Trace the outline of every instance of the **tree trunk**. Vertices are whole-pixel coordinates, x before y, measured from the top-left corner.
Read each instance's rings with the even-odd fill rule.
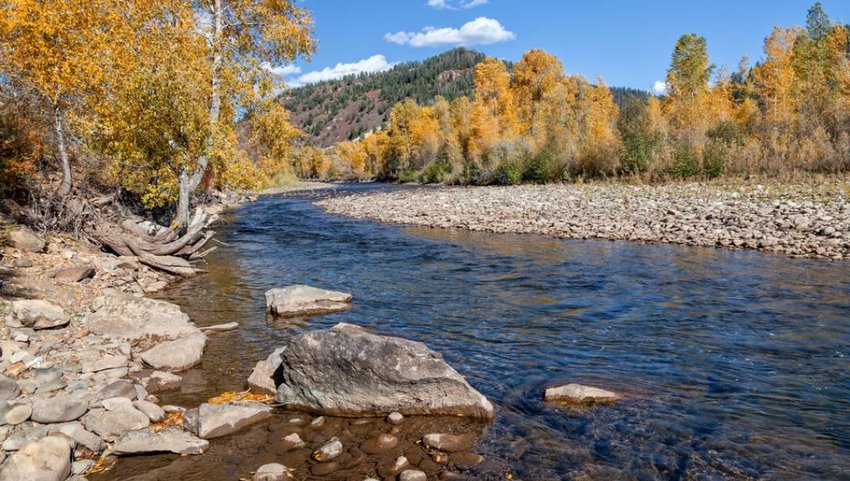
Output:
[[[179,174],[179,188],[178,197],[177,218],[176,220],[178,235],[183,235],[188,228],[189,224],[190,197],[193,191],[187,170],[187,167],[184,167]]]
[[[54,128],[58,150],[62,166],[63,176],[62,182],[57,190],[57,194],[64,197],[71,193],[72,186],[72,177],[69,158],[66,148],[65,140],[65,136],[61,110],[58,104],[54,104]]]

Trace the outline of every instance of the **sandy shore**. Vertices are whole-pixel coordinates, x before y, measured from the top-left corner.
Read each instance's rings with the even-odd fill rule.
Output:
[[[530,185],[506,187],[440,187],[360,194],[323,200],[317,203],[331,213],[390,222],[442,228],[457,228],[500,233],[532,233],[572,239],[607,239],[760,250],[796,256],[826,258],[840,260],[850,258],[850,188],[846,182],[833,181],[824,184],[770,185],[673,184],[653,186],[606,183],[583,185]]]

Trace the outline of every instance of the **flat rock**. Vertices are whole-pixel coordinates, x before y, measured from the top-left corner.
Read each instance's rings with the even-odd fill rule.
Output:
[[[96,272],[94,268],[90,266],[77,266],[57,270],[53,275],[53,278],[58,281],[65,282],[79,282],[85,279],[94,277]]]
[[[93,410],[84,416],[82,421],[86,428],[103,438],[109,441],[117,439],[121,436],[128,432],[145,428],[151,424],[148,416],[134,408],[132,409],[121,409],[113,411],[101,410]]]
[[[145,370],[135,377],[138,381],[149,393],[154,394],[175,389],[179,389],[182,384],[182,377],[176,374],[162,371],[157,371]]]
[[[292,470],[283,465],[276,463],[271,463],[259,467],[253,476],[251,481],[282,481],[292,478],[290,473]]]
[[[12,309],[18,321],[26,327],[30,327],[36,330],[63,326],[68,324],[70,320],[70,316],[59,306],[48,301],[27,299],[12,302]]]
[[[546,389],[544,395],[545,401],[551,401],[583,404],[606,403],[612,403],[621,399],[621,396],[616,393],[595,387],[572,383],[565,385]]]
[[[9,230],[6,241],[9,246],[13,247],[26,252],[30,252],[39,253],[44,251],[46,244],[43,239],[28,228],[21,226]]]
[[[4,481],[64,481],[71,473],[71,446],[66,440],[56,436],[49,436],[25,446],[10,456],[0,470],[0,478]]]
[[[275,350],[264,360],[259,361],[253,370],[247,381],[249,389],[256,393],[276,394],[276,385],[280,382],[281,374],[279,371],[282,362],[281,355],[285,348],[280,348]]]
[[[223,404],[202,403],[198,408],[187,410],[184,416],[184,425],[190,430],[203,439],[210,439],[225,436],[233,433],[271,417],[271,407],[257,403]]]
[[[267,310],[270,314],[280,317],[313,316],[348,310],[351,304],[352,296],[346,293],[321,289],[303,285],[293,285],[287,287],[268,290],[265,294]]]
[[[209,442],[199,438],[177,426],[172,426],[158,432],[148,429],[127,432],[116,441],[112,448],[112,453],[116,455],[130,455],[167,452],[177,454],[201,454],[209,448]]]
[[[286,407],[304,409],[325,414],[385,416],[390,413],[460,415],[488,418],[493,416],[493,406],[485,397],[469,385],[464,378],[444,361],[441,355],[431,350],[421,343],[399,338],[372,334],[357,326],[339,324],[330,329],[305,332],[291,338],[281,353],[282,365],[282,381],[277,385],[276,401]]]
[[[126,380],[117,380],[103,388],[98,392],[95,399],[99,401],[111,398],[120,397],[124,397],[128,399],[133,400],[137,398],[137,392],[133,384]]]
[[[128,358],[123,355],[116,355],[104,354],[102,355],[94,355],[81,358],[80,362],[81,368],[83,372],[97,372],[112,369],[127,367],[128,365]]]
[[[36,422],[44,424],[66,422],[76,420],[85,414],[88,409],[88,403],[84,400],[71,396],[65,395],[62,395],[51,398],[38,400],[33,404],[31,419]]]
[[[183,336],[200,332],[185,313],[177,305],[164,301],[145,298],[139,298],[129,295],[118,294],[99,298],[94,302],[95,311],[86,315],[85,325],[92,333],[115,339],[138,340],[147,338],[162,339],[176,339]]]
[[[206,335],[201,332],[189,334],[174,340],[163,342],[140,354],[143,361],[154,369],[178,372],[187,370],[196,365],[200,362],[206,342]]]
[[[133,406],[140,411],[146,414],[152,422],[159,422],[164,419],[166,414],[164,410],[159,406],[151,402],[144,400],[138,400],[133,402]]]
[[[14,407],[5,413],[4,419],[7,424],[13,425],[17,425],[22,423],[28,420],[32,413],[32,406],[26,404],[22,404]]]

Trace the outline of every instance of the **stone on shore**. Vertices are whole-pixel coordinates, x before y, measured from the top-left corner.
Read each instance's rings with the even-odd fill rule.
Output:
[[[9,246],[13,247],[25,252],[39,253],[44,251],[46,244],[44,240],[27,227],[20,226],[12,229],[8,233],[6,241]]]
[[[20,393],[20,388],[17,382],[12,379],[2,375],[0,375],[0,401],[15,399]]]
[[[13,407],[5,413],[4,419],[7,424],[12,425],[17,425],[22,423],[28,420],[32,413],[32,406],[25,404]]]
[[[85,325],[92,333],[110,338],[123,339],[134,341],[148,338],[173,340],[183,336],[201,332],[177,305],[168,302],[146,298],[138,298],[131,295],[117,294],[98,298],[93,304],[94,312],[87,314],[85,321]]]
[[[266,359],[258,362],[248,379],[248,386],[254,393],[261,393],[276,394],[276,384],[280,381],[280,374],[278,371],[282,363],[281,354],[285,348],[278,348],[271,353]]]
[[[129,409],[120,409],[112,411],[95,409],[86,414],[82,420],[86,428],[108,441],[112,441],[117,439],[129,431],[139,430],[149,426],[150,422],[148,416],[135,408]]]
[[[201,454],[209,448],[209,442],[199,438],[177,426],[172,426],[158,432],[147,429],[127,432],[116,441],[112,448],[112,453],[116,455],[132,455],[168,452],[176,454]]]
[[[141,354],[141,359],[147,364],[155,369],[175,372],[179,372],[187,370],[198,364],[201,360],[206,340],[206,335],[201,332],[186,335],[175,340],[163,342],[146,351]]]
[[[32,410],[31,419],[36,422],[44,424],[67,422],[76,420],[85,414],[88,409],[88,403],[81,399],[66,395],[61,395],[55,397],[36,401],[33,406]]]
[[[493,406],[485,397],[469,385],[465,379],[445,362],[441,356],[421,343],[395,337],[375,335],[357,326],[339,323],[333,328],[302,333],[290,339],[281,353],[282,365],[282,379],[277,388],[276,401],[287,407],[305,409],[326,414],[385,416],[390,413],[460,415],[488,418],[493,417]]]
[[[0,470],[0,478],[4,481],[64,481],[71,473],[71,445],[59,435],[45,437],[37,441],[28,444],[10,456]]]
[[[64,268],[59,270],[54,273],[53,277],[56,281],[73,283],[82,281],[82,280],[94,277],[96,272],[94,268],[90,266],[78,266],[74,267]]]
[[[18,321],[25,326],[38,330],[43,329],[63,326],[68,324],[70,320],[70,316],[59,306],[47,301],[41,300],[34,300],[27,299],[12,302],[12,309]]]
[[[326,290],[304,285],[293,285],[287,287],[268,290],[265,295],[268,312],[274,316],[281,317],[315,316],[348,310],[351,305],[352,296],[348,293]]]
[[[160,422],[165,418],[166,414],[164,410],[158,405],[148,401],[144,400],[135,400],[132,404],[135,408],[142,412],[146,414],[152,422]]]
[[[199,407],[186,411],[184,418],[184,426],[203,439],[211,439],[228,435],[271,417],[271,407],[257,403],[223,404],[202,403]]]
[[[545,401],[554,402],[563,402],[581,404],[608,403],[612,403],[621,399],[621,396],[616,393],[595,387],[572,383],[562,386],[545,389],[544,397]]]
[[[171,390],[179,389],[182,384],[182,377],[172,373],[160,371],[143,370],[139,373],[132,375],[149,393],[154,394]]]
[[[96,395],[95,400],[101,401],[106,399],[118,397],[124,397],[133,400],[137,398],[137,392],[134,386],[131,382],[121,379],[123,380],[117,380],[102,388]]]
[[[282,481],[291,478],[290,469],[283,465],[276,463],[271,463],[259,467],[253,476],[251,481]]]

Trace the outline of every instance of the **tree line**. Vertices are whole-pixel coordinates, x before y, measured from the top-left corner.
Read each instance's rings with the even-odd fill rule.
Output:
[[[490,57],[475,66],[473,94],[450,100],[439,97],[427,106],[408,98],[392,107],[386,128],[326,150],[318,149],[293,161],[294,167],[302,176],[372,178],[391,180],[475,184],[505,184],[566,181],[578,178],[636,176],[649,180],[680,178],[708,179],[724,175],[775,175],[788,172],[848,172],[850,165],[850,27],[832,22],[818,2],[809,9],[805,27],[774,28],[764,42],[764,58],[752,67],[745,56],[735,72],[711,64],[705,37],[686,33],[676,42],[667,74],[665,96],[632,96],[619,107],[601,77],[593,84],[578,75],[566,75],[560,60],[543,50],[530,50],[514,66]]]
[[[289,62],[314,51],[311,14],[291,0],[91,0],[72,2],[61,0],[0,0],[0,195],[12,197],[23,193],[52,198],[60,209],[65,198],[88,189],[114,191],[151,209],[173,208],[176,225],[185,230],[194,193],[215,188],[254,188],[285,170],[292,141],[299,133],[288,122],[288,114],[275,97],[282,86],[269,67]],[[236,122],[246,116],[254,126],[250,138],[240,140]]]

